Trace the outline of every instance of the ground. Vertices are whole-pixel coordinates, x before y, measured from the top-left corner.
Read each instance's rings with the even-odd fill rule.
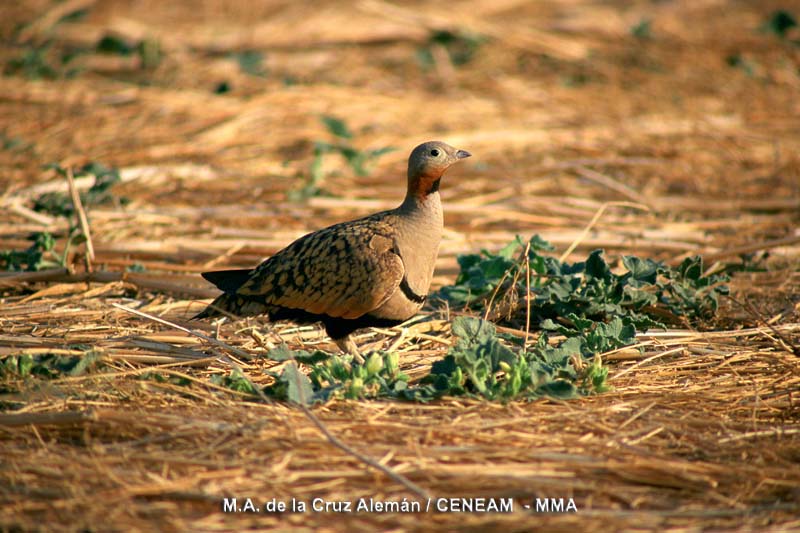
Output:
[[[32,232],[51,232],[65,266],[45,265],[37,272],[0,272],[0,358],[71,354],[91,362],[83,374],[23,378],[7,372],[0,383],[0,529],[168,530],[315,529],[328,530],[774,530],[800,529],[800,97],[800,6],[795,2],[700,1],[696,2],[383,2],[213,2],[29,0],[3,6],[0,21],[0,250],[26,250]],[[268,385],[266,350],[284,340],[293,348],[336,350],[318,327],[270,326],[260,319],[216,326],[187,320],[217,293],[198,276],[207,269],[252,266],[306,232],[399,203],[404,192],[406,153],[428,139],[441,139],[474,155],[447,174],[442,185],[446,229],[434,280],[435,288],[454,282],[459,254],[498,249],[516,236],[539,234],[574,261],[601,247],[614,266],[627,253],[675,264],[698,253],[709,267],[732,271],[731,294],[708,323],[684,323],[642,334],[634,346],[604,355],[612,391],[579,399],[496,402],[451,397],[431,402],[335,400],[310,409],[334,440],[392,470],[394,478],[334,444],[304,411],[285,402],[268,402],[210,381],[231,372],[230,353],[174,327],[131,313],[119,304],[213,336],[253,357],[237,361],[252,383]],[[514,498],[512,513],[223,513],[223,498],[290,501],[421,500],[398,479],[410,481],[433,498]],[[399,351],[401,368],[415,380],[449,349],[451,317],[464,311],[430,305],[413,325],[359,334],[361,347]],[[32,210],[46,192],[68,193],[67,170],[77,172],[75,190],[86,192],[95,180],[77,171],[90,162],[118,169],[120,180],[108,190],[84,196],[94,258],[79,239],[64,255],[64,242],[78,218]],[[322,143],[344,143],[359,153],[391,147],[395,150],[368,160],[362,173]],[[573,499],[576,512],[536,512],[536,498]],[[336,136],[322,117],[336,117],[352,137]]]

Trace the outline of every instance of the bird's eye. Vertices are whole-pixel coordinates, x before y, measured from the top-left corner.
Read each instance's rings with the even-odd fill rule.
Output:
[[[430,151],[430,155],[434,157],[440,156],[439,155],[439,150],[435,149],[434,149]]]

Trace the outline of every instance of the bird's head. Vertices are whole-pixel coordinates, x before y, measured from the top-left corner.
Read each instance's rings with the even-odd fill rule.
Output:
[[[444,172],[453,164],[472,155],[468,151],[457,149],[443,142],[437,141],[429,141],[417,146],[409,155],[408,166],[409,192],[419,197],[423,197],[434,192],[438,191],[440,180]]]

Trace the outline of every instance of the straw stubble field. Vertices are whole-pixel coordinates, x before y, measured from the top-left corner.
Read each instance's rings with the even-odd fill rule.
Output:
[[[800,50],[796,26],[776,33],[763,25],[777,11],[800,13],[790,2],[454,2],[450,4],[363,2],[216,2],[28,1],[3,5],[0,92],[0,250],[25,250],[31,233],[50,231],[60,254],[75,219],[32,210],[46,192],[69,192],[68,180],[48,163],[72,170],[92,161],[120,170],[109,199],[86,207],[94,257],[87,273],[86,244],[76,243],[62,268],[0,273],[0,357],[52,354],[100,358],[86,374],[24,379],[6,376],[0,396],[0,527],[14,529],[163,530],[315,529],[338,530],[451,530],[800,529],[800,284]],[[636,345],[605,355],[612,391],[575,400],[499,403],[453,397],[428,403],[338,400],[312,407],[312,415],[285,403],[270,403],[211,381],[211,376],[230,373],[233,360],[257,386],[271,383],[265,351],[283,340],[293,348],[336,350],[319,329],[251,320],[221,325],[187,322],[216,292],[197,275],[213,268],[252,266],[307,231],[397,204],[403,194],[405,157],[415,143],[439,137],[475,155],[444,178],[445,229],[434,285],[450,285],[458,272],[456,254],[498,249],[517,235],[539,234],[575,260],[600,247],[612,261],[630,253],[671,263],[701,253],[708,265],[740,264],[716,318],[641,334]],[[418,500],[400,481],[409,481],[434,497],[514,498],[514,513],[222,513],[223,497],[310,501]],[[428,306],[423,319],[401,328],[366,331],[356,339],[366,349],[394,349],[412,380],[423,376],[453,341],[449,320],[461,310]],[[314,158],[315,141],[333,142],[322,116],[337,116],[354,134],[348,141],[356,150],[398,149],[371,160],[363,176],[334,152]],[[122,306],[196,329],[254,357],[242,358],[180,329],[134,314]],[[572,498],[578,512],[537,514],[523,508],[539,498]],[[78,176],[75,191],[87,191],[95,180]],[[364,457],[375,459],[395,476],[366,464]],[[169,379],[141,379],[150,372]]]

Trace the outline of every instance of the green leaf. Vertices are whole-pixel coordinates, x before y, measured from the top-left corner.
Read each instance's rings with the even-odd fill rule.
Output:
[[[347,139],[351,139],[353,136],[345,122],[340,119],[330,115],[322,115],[321,120],[331,134],[337,137]]]
[[[607,383],[608,373],[608,368],[603,366],[601,358],[598,354],[594,359],[592,363],[587,369],[584,379],[584,387],[591,393],[602,393],[610,390],[613,388]]]
[[[633,256],[622,256],[622,262],[630,274],[631,283],[636,282],[636,286],[640,286],[640,284],[655,284],[659,270],[663,268],[661,264],[649,259],[643,259]]]
[[[373,376],[379,374],[384,367],[383,357],[377,352],[374,352],[367,358],[365,366],[367,372],[369,376]]]
[[[131,55],[134,51],[135,47],[129,44],[123,39],[115,35],[106,34],[97,43],[95,48],[98,53],[119,55],[126,56]]]
[[[316,350],[312,353],[303,350],[299,350],[295,352],[295,359],[298,363],[306,365],[313,365],[319,362],[327,360],[330,356],[324,352]]]
[[[35,234],[34,246],[38,248],[39,250],[48,252],[53,250],[55,243],[55,239],[50,233],[46,232],[43,232]]]
[[[763,26],[763,30],[772,33],[782,39],[786,38],[789,30],[798,26],[798,23],[794,16],[788,11],[784,10],[777,10],[772,13]]]
[[[100,359],[100,355],[93,351],[88,351],[81,357],[77,357],[74,366],[68,370],[68,374],[71,376],[78,376],[84,374],[87,370],[95,365]]]
[[[76,349],[87,349],[85,354],[77,356],[70,355],[38,354],[34,355],[24,354],[17,356],[10,356],[0,359],[0,377],[17,377],[24,378],[29,377],[52,378],[81,375],[103,364],[101,354],[79,345],[70,347]]]
[[[646,18],[642,18],[640,22],[633,26],[630,30],[632,36],[638,39],[643,40],[648,40],[652,38],[652,27],[651,20]]]
[[[34,362],[32,356],[28,354],[23,354],[19,356],[17,364],[20,377],[26,377],[30,375],[33,367]]]
[[[289,362],[281,375],[280,379],[286,386],[288,402],[305,405],[310,405],[313,400],[314,392],[311,382],[307,376],[300,371],[295,363]]]
[[[6,65],[5,73],[10,74],[15,74],[19,73],[30,79],[54,79],[59,77],[60,73],[53,65],[50,52],[51,43],[47,42],[39,46],[27,46],[19,58],[12,58]]]
[[[696,256],[686,258],[679,266],[677,269],[679,276],[689,281],[697,281],[701,279],[703,267],[702,257]]]
[[[534,234],[529,240],[530,251],[529,255],[531,259],[537,256],[539,252],[544,251],[552,251],[556,248],[547,241],[541,238],[538,234]],[[519,239],[519,236],[516,237]]]
[[[520,250],[524,247],[524,243],[519,235],[516,235],[514,239],[508,244],[502,248],[500,250],[497,254],[500,257],[504,259],[509,260],[513,257],[518,254]],[[487,256],[491,256],[492,255],[484,250],[483,254]]]
[[[601,279],[604,280],[610,280],[612,276],[610,269],[602,256],[603,252],[602,250],[594,250],[590,255],[586,262],[586,268],[585,272],[588,277]]]
[[[383,148],[374,149],[369,152],[370,159],[374,159],[386,154],[396,151],[397,149],[396,147],[388,146]]]
[[[233,58],[238,64],[241,71],[247,74],[258,77],[265,77],[266,72],[263,66],[263,54],[256,50],[247,50],[232,54]],[[142,49],[142,54],[144,53],[144,49]]]
[[[460,31],[455,32],[448,30],[436,30],[431,33],[427,45],[417,51],[417,58],[421,65],[426,69],[432,67],[435,63],[434,56],[431,51],[431,46],[439,46],[444,48],[447,52],[451,63],[455,66],[461,66],[471,61],[479,49],[486,39],[481,35]]]
[[[282,344],[277,347],[270,350],[267,355],[270,359],[276,361],[280,362],[290,360],[294,358],[295,354],[286,344]]]

